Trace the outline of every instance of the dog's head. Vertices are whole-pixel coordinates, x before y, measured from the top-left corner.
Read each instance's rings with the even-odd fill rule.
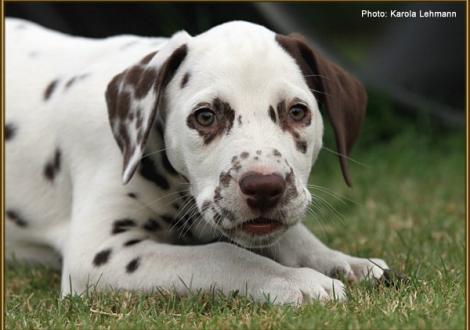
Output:
[[[110,83],[106,94],[112,130],[124,155],[123,179],[126,183],[130,179],[139,163],[149,132],[158,121],[164,128],[165,146],[171,165],[190,182],[190,189],[203,219],[232,240],[244,246],[261,246],[271,244],[288,228],[301,220],[311,199],[307,186],[310,170],[322,146],[323,123],[319,108],[323,107],[330,118],[335,134],[340,163],[346,183],[350,184],[346,157],[357,137],[365,113],[366,97],[363,87],[357,80],[332,63],[322,57],[298,36],[282,36],[257,25],[243,22],[231,22],[216,27],[194,38],[182,32],[174,35],[163,49],[117,76]]]

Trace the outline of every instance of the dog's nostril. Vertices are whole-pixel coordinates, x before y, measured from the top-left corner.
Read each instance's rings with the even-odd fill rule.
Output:
[[[248,196],[247,203],[251,208],[260,209],[266,209],[274,207],[278,203],[284,192],[286,187],[286,183],[283,177],[277,174],[273,174],[265,175],[254,172],[249,172],[240,179],[239,184],[242,193]]]

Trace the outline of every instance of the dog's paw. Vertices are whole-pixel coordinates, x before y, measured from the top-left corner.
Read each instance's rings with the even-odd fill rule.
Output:
[[[346,299],[345,286],[341,281],[329,277],[309,268],[290,268],[284,276],[272,279],[267,282],[265,286],[261,289],[263,297],[276,304],[290,304],[295,306],[308,303],[317,300],[321,301],[342,300]]]
[[[349,265],[354,276],[356,281],[360,281],[365,279],[372,280],[379,280],[384,276],[384,272],[389,269],[388,265],[382,259],[372,258],[361,258],[346,256],[346,260]]]
[[[320,255],[310,256],[303,259],[302,266],[312,268],[332,277],[342,279],[349,283],[355,283],[366,279],[373,280],[380,280],[384,275],[384,271],[389,269],[388,265],[381,259],[372,258],[374,259],[353,257],[337,251],[331,250]]]

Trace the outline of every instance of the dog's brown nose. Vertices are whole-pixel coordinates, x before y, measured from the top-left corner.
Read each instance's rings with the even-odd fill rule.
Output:
[[[262,211],[268,210],[273,207],[278,203],[286,188],[286,183],[283,177],[277,174],[264,175],[256,172],[247,172],[239,181],[240,188],[243,193],[248,196],[247,201],[248,207]]]

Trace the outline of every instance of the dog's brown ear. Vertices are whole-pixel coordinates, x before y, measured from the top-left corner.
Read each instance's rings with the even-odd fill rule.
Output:
[[[295,34],[287,36],[277,34],[276,40],[282,47],[286,51],[293,57],[300,68],[309,87],[312,91],[321,106],[325,107],[331,122],[335,136],[341,169],[346,183],[351,187],[351,180],[348,168],[347,157],[359,134],[365,114],[367,101],[367,96],[363,85],[354,77],[333,63],[319,55],[318,52],[307,45],[302,36]]]
[[[165,88],[186,56],[187,52],[187,47],[184,43],[169,54],[150,53],[138,63],[115,76],[108,85],[105,95],[107,104],[109,120],[114,137],[123,155],[123,172],[122,177],[124,184],[129,181],[137,169],[150,131],[155,121],[156,115],[160,109]]]

